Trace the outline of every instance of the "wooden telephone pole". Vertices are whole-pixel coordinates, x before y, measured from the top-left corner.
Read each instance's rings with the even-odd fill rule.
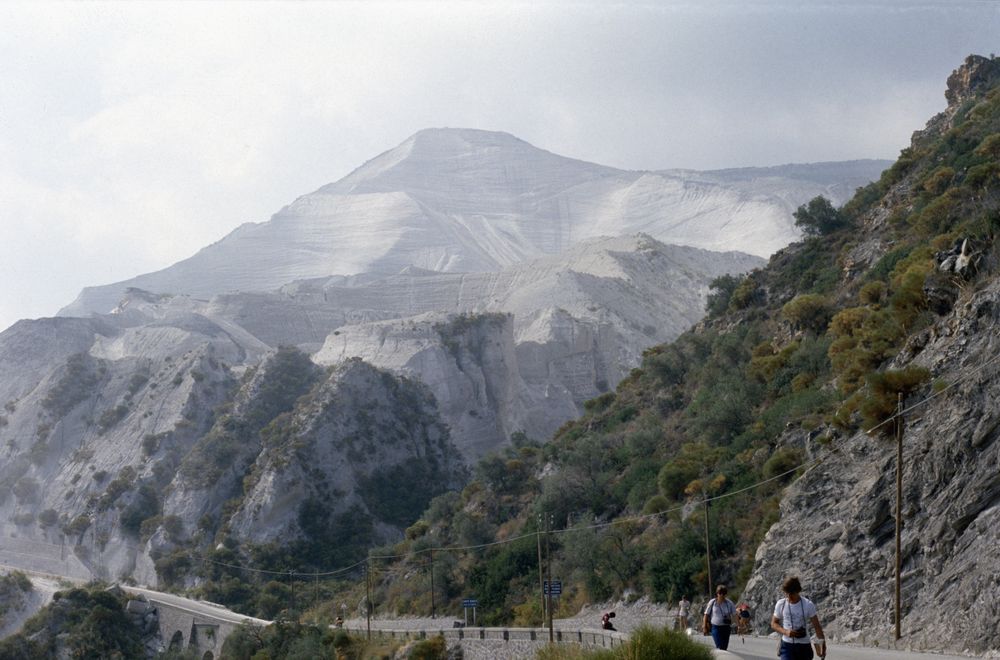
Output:
[[[435,596],[434,567],[434,560],[433,549],[429,550],[430,566],[430,574],[431,596],[431,618],[436,619]]]
[[[902,518],[902,482],[903,460],[903,394],[898,393],[896,420],[895,426],[897,446],[896,470],[895,555],[895,639],[899,640],[901,636],[901,540]]]
[[[371,641],[371,623],[372,605],[371,600],[372,596],[371,565],[371,559],[369,558],[365,566],[366,607],[367,633],[367,639]]]
[[[550,527],[549,521],[547,521],[546,528],[546,561],[547,567],[548,589],[546,604],[548,617],[549,639],[550,644],[554,642],[553,616],[552,605],[552,596],[553,586],[551,568]]]
[[[538,562],[538,570],[541,601],[542,627],[545,627],[546,617],[546,611],[545,592],[544,585],[545,575],[543,571],[541,542],[542,516],[540,513],[538,519],[538,529],[536,532],[536,539]]]
[[[711,599],[713,597],[711,563],[710,552],[709,529],[709,503],[707,491],[703,490],[704,504],[704,517],[705,539],[706,560],[708,587],[708,598]]]

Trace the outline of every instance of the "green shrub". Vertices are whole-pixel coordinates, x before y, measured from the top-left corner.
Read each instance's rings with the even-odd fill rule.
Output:
[[[789,472],[798,466],[802,464],[803,457],[801,450],[789,447],[783,447],[774,452],[772,455],[765,463],[762,470],[763,475],[767,480]],[[792,474],[787,474],[784,478],[786,481],[792,478]]]
[[[91,523],[91,520],[89,516],[85,514],[80,514],[69,523],[63,527],[63,532],[68,536],[75,536],[82,535],[89,527]]]
[[[928,193],[934,195],[941,195],[950,185],[955,176],[955,169],[949,166],[940,166],[929,175],[924,181],[922,185],[923,189]]]
[[[127,415],[129,408],[124,405],[118,405],[104,411],[97,420],[98,433],[103,434],[113,427]]]
[[[822,333],[826,328],[831,316],[831,307],[829,302],[824,296],[816,294],[800,294],[784,305],[782,309],[782,316],[796,328],[816,333]]]
[[[654,495],[647,500],[642,511],[645,515],[664,512],[670,508],[670,502],[662,495]]]
[[[689,638],[685,633],[664,628],[660,629],[647,626],[642,626],[632,632],[627,643],[615,649],[613,656],[616,660],[662,660],[668,658],[675,658],[679,660],[710,660],[714,657],[712,651],[708,647]]]
[[[722,315],[729,307],[733,294],[740,283],[740,278],[735,276],[726,274],[719,277],[711,281],[709,285],[709,292],[706,302],[706,311],[709,317],[717,317]]]
[[[763,293],[759,288],[757,284],[752,277],[747,277],[734,289],[730,298],[730,308],[736,310],[741,310],[746,309],[761,302],[763,298]]]
[[[444,660],[448,657],[447,650],[447,646],[443,636],[439,635],[429,639],[420,641],[416,643],[411,647],[407,656],[407,660]]]
[[[92,358],[88,354],[78,353],[69,357],[59,380],[47,393],[41,404],[44,409],[57,418],[64,416],[80,403],[89,397],[100,378],[99,369]]]
[[[878,279],[867,283],[863,285],[859,292],[859,300],[866,305],[875,306],[880,305],[885,298],[887,290],[886,284]]]
[[[865,428],[869,430],[881,424],[880,430],[884,435],[893,433],[893,424],[882,424],[896,413],[899,394],[905,397],[919,389],[930,380],[930,373],[926,368],[910,366],[903,369],[872,373],[867,376],[868,388],[867,396],[862,400],[860,407]]]
[[[794,211],[795,225],[799,228],[808,236],[820,236],[829,234],[847,225],[849,219],[834,207],[829,200],[821,196],[817,196]]]

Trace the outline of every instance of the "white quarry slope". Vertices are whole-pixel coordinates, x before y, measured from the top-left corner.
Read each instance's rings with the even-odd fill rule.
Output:
[[[170,354],[170,339],[181,319],[206,318],[248,350],[246,364],[254,364],[254,356],[281,345],[295,345],[314,354],[316,362],[329,366],[357,356],[377,366],[406,374],[429,385],[459,450],[469,462],[506,443],[516,430],[541,441],[582,410],[583,402],[613,388],[640,360],[644,348],[673,339],[702,318],[709,282],[720,275],[744,272],[763,264],[760,258],[740,253],[720,254],[695,248],[665,245],[645,235],[587,240],[560,254],[521,262],[492,273],[445,273],[410,267],[395,275],[339,276],[294,282],[275,292],[226,294],[208,300],[130,290],[111,316],[116,324],[129,324],[135,328],[87,347],[95,356],[112,359],[146,349],[151,355]],[[497,313],[510,317],[507,321],[473,331],[447,329],[461,341],[448,340],[436,326],[447,326],[463,316]]]
[[[408,266],[443,272],[492,272],[530,258],[561,253],[584,239],[644,232],[664,242],[721,250],[739,250],[766,257],[798,236],[790,213],[798,205],[821,193],[839,203],[855,188],[877,177],[886,162],[872,161],[700,173],[685,171],[645,172],[624,171],[562,157],[534,147],[508,134],[466,129],[430,129],[419,132],[399,146],[375,158],[340,181],[303,196],[262,224],[245,224],[221,240],[169,268],[115,284],[88,288],[59,314],[71,316],[111,311],[127,287],[205,297],[223,293],[272,290],[292,280],[362,273],[396,273]]]
[[[333,366],[353,356],[422,381],[430,387],[461,451],[472,460],[506,443],[513,432],[522,431],[541,441],[582,410],[583,402],[612,388],[633,368],[639,365],[642,349],[672,339],[702,318],[709,282],[722,274],[743,272],[761,264],[761,259],[740,253],[719,254],[693,248],[669,246],[642,235],[584,242],[562,255],[524,262],[495,273],[453,274],[410,270],[405,273],[353,286],[339,278],[296,283],[282,292],[310,304],[321,299],[356,316],[356,320],[330,333],[314,361]]]

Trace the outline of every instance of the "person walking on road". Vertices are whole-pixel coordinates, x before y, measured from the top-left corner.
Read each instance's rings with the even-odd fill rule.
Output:
[[[801,585],[798,577],[789,577],[783,584],[782,589],[787,597],[777,600],[770,627],[781,635],[778,657],[782,660],[812,660],[814,656],[812,644],[816,645],[817,651],[822,658],[826,658],[826,648],[823,630],[819,620],[815,604],[808,599],[801,596]],[[810,622],[813,627],[816,636],[810,641],[807,628]]]
[[[686,595],[684,595],[679,602],[678,613],[678,629],[683,631],[689,627],[689,612],[691,604]]]
[[[704,611],[703,629],[706,634],[710,633],[717,649],[722,650],[728,649],[732,623],[735,615],[735,604],[727,596],[728,591],[726,585],[718,585],[716,591],[716,597],[709,602]]]

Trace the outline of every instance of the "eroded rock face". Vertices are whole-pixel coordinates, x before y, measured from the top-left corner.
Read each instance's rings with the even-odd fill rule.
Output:
[[[307,517],[311,503],[322,504],[324,519],[334,519],[355,509],[351,516],[372,522],[375,542],[400,539],[403,528],[417,518],[432,497],[461,485],[466,477],[464,462],[451,443],[447,427],[440,421],[432,396],[423,385],[397,377],[355,359],[339,365],[305,402],[300,401],[293,413],[265,436],[263,447],[247,478],[243,501],[227,523],[231,533],[254,544],[279,540],[285,544],[314,532]]]
[[[1000,441],[1000,362],[996,361],[1000,315],[1000,283],[995,282],[959,302],[954,312],[934,325],[923,348],[911,362],[928,368],[947,389],[906,415],[902,543],[903,643],[906,647],[968,651],[976,654],[1000,647],[1000,633],[996,629],[1000,567],[996,549],[1000,543]],[[868,640],[889,638],[892,632],[895,535],[895,441],[858,434],[823,452],[823,461],[791,486],[781,505],[781,520],[770,529],[757,554],[754,574],[744,594],[763,618],[776,599],[784,576],[799,574],[808,595],[819,603],[824,626],[833,638],[851,640],[864,628]]]
[[[453,274],[414,270],[366,282],[345,282],[340,278],[303,282],[285,289],[286,294],[311,305],[320,300],[345,310],[356,319],[332,332],[314,358],[321,364],[333,364],[353,356],[411,376],[430,385],[458,448],[471,460],[504,444],[516,430],[543,441],[563,423],[580,415],[583,402],[610,390],[640,362],[642,349],[674,338],[701,318],[710,281],[723,274],[745,271],[762,262],[741,253],[718,254],[696,249],[665,245],[645,235],[585,242],[559,256],[525,262],[496,273]],[[394,312],[405,318],[367,321]]]
[[[65,576],[111,578],[132,573],[138,545],[138,526],[142,519],[157,513],[157,503],[144,496],[142,486],[153,492],[163,488],[173,477],[182,456],[213,422],[213,408],[226,400],[235,381],[234,369],[257,350],[254,340],[244,346],[208,318],[186,313],[167,318],[145,319],[146,325],[137,325],[137,315],[84,319],[52,319],[18,324],[0,336],[0,363],[5,371],[0,396],[4,399],[0,440],[0,557],[7,553],[17,565]],[[124,518],[136,517],[132,531],[123,530]],[[29,340],[45,333],[50,341]]]

